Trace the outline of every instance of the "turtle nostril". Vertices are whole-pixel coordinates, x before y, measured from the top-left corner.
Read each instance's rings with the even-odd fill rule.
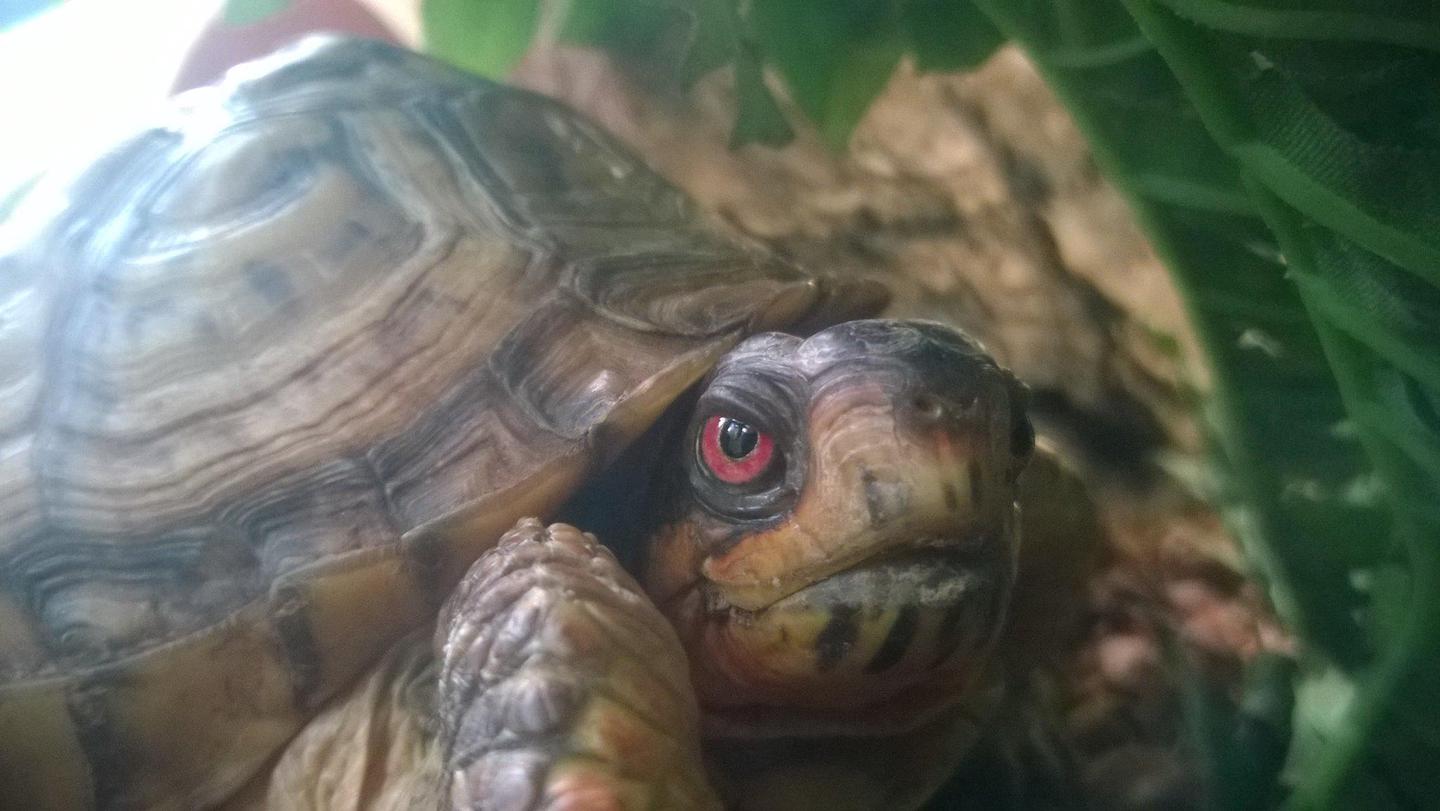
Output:
[[[946,409],[943,403],[937,398],[929,394],[918,394],[912,401],[912,406],[920,417],[930,422],[938,422],[946,417]]]

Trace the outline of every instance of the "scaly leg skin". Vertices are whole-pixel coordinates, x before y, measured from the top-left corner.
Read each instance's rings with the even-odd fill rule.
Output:
[[[683,650],[672,628],[630,576],[592,536],[560,523],[547,528],[531,518],[521,522],[471,568],[440,614],[435,647],[440,652],[438,709],[443,808],[519,810],[720,808],[705,778],[700,751],[698,711]]]
[[[225,811],[409,811],[416,809],[528,811],[720,808],[701,767],[697,706],[683,652],[674,631],[633,580],[594,538],[566,525],[545,526],[530,518],[521,522],[473,566],[443,609],[434,634],[413,634],[400,643],[348,693],[333,701],[299,733],[270,769],[225,805]]]

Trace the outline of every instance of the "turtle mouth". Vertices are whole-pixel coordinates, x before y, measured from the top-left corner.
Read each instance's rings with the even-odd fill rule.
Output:
[[[733,603],[727,596],[730,589],[726,585],[701,581],[700,585],[709,613],[724,613],[746,622],[769,615],[820,610],[840,611],[889,606],[913,607],[917,610],[957,611],[970,593],[985,586],[997,568],[1006,568],[997,533],[977,531],[945,535],[925,535],[883,549],[848,563],[841,563],[836,569],[761,605],[749,606]]]
[[[753,613],[758,614],[768,610],[782,611],[854,603],[915,605],[921,607],[948,606],[956,604],[964,590],[973,587],[973,581],[986,567],[986,550],[993,545],[984,534],[961,537],[926,536],[870,556],[800,589]]]
[[[944,589],[945,581],[991,566],[990,561],[1002,549],[1001,532],[972,527],[947,527],[945,531],[913,534],[900,540],[857,545],[864,551],[817,566],[788,582],[750,583],[719,582],[702,577],[696,584],[704,593],[707,611],[757,616],[773,609],[787,609],[821,600],[844,602],[846,590],[883,601],[891,593],[917,592],[907,596],[930,604],[944,597],[934,589]]]
[[[1014,568],[997,537],[970,534],[926,536],[867,558],[813,582],[759,609],[747,609],[726,602],[721,589],[705,589],[707,605],[700,626],[704,653],[697,681],[709,731],[722,735],[872,734],[904,732],[957,708],[984,691],[976,687],[986,676],[989,651],[1002,618]]]

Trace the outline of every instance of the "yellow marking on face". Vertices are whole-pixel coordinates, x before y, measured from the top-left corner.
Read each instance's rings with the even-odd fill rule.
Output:
[[[789,515],[772,529],[751,533],[733,547],[703,561],[704,578],[720,588],[732,605],[756,611],[805,586],[870,559],[927,539],[956,542],[969,532],[1001,524],[1002,488],[997,462],[991,455],[988,423],[982,419],[960,425],[920,430],[896,417],[892,394],[879,384],[853,388],[815,404],[810,417],[810,453],[805,491]]]

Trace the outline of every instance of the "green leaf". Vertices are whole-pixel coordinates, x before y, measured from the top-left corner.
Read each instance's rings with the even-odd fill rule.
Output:
[[[903,24],[909,47],[915,55],[917,66],[924,71],[958,71],[976,67],[989,57],[1004,41],[1004,35],[968,0],[910,0],[902,6]]]
[[[702,28],[696,43],[702,43],[702,50],[692,55],[689,71],[691,77],[698,77],[710,61],[725,53],[731,53],[738,102],[737,117],[731,140],[731,147],[736,148],[750,142],[778,147],[789,143],[794,137],[793,130],[765,82],[763,65],[755,44],[739,14],[737,0],[702,0],[703,12],[697,19]]]
[[[1281,794],[1277,779],[1290,748],[1292,716],[1295,704],[1294,685],[1295,663],[1291,658],[1262,653],[1248,666],[1243,694],[1238,704],[1191,662],[1177,640],[1167,635],[1162,637],[1165,665],[1179,685],[1180,699],[1184,708],[1185,734],[1191,749],[1204,765],[1209,779],[1206,788],[1208,807],[1230,811],[1258,811],[1274,807]]]
[[[1432,4],[1398,0],[1152,0],[1031,2],[1023,12],[1004,0],[975,0],[1006,33],[1022,41],[1083,128],[1106,172],[1127,196],[1181,289],[1215,372],[1213,412],[1234,523],[1281,611],[1303,635],[1307,656],[1297,710],[1296,748],[1289,762],[1295,808],[1440,807],[1440,625],[1440,224],[1440,30]]]
[[[731,140],[731,146],[736,147],[749,143],[758,143],[776,147],[785,145],[793,139],[794,133],[778,104],[764,83],[763,71],[758,57],[749,43],[742,43],[734,65],[738,99],[737,119]]]
[[[1352,569],[1375,566],[1383,552],[1384,514],[1341,495],[1370,469],[1359,444],[1335,429],[1347,416],[1318,336],[1284,266],[1274,237],[1259,218],[1234,162],[1209,136],[1168,66],[1153,49],[1133,46],[1144,38],[1118,2],[1040,3],[1049,13],[1022,13],[1006,0],[976,0],[1005,33],[1023,44],[1083,130],[1106,174],[1125,195],[1184,296],[1191,320],[1212,365],[1212,397],[1207,409],[1215,418],[1216,459],[1225,489],[1226,511],[1282,614],[1320,650],[1339,662],[1357,666],[1370,656],[1369,641],[1357,618],[1367,599],[1352,586]]]
[[[854,127],[871,102],[888,81],[904,50],[904,38],[896,5],[851,0],[817,3],[807,0],[753,0],[747,25],[765,57],[778,68],[795,100],[816,125],[823,139],[833,148],[844,148]]]
[[[648,80],[673,81],[681,88],[688,88],[703,75],[736,61],[742,30],[733,0],[612,0],[606,3],[571,4],[560,35],[566,40],[604,48]]]
[[[1343,726],[1300,776],[1294,806],[1309,808],[1369,803],[1380,793],[1410,807],[1440,807],[1440,682],[1440,435],[1440,176],[1440,103],[1432,80],[1440,66],[1440,32],[1433,9],[1407,3],[1321,3],[1300,11],[1286,3],[1251,1],[1239,15],[1229,2],[1126,2],[1194,102],[1200,119],[1244,174],[1265,224],[1275,233],[1359,437],[1380,479],[1395,520],[1396,537],[1373,540],[1392,560],[1371,575],[1374,583],[1404,582],[1405,593],[1383,595],[1372,631],[1379,654],[1361,674]]]
[[[681,71],[697,35],[697,12],[694,4],[671,0],[610,0],[604,3],[570,3],[561,30],[561,36],[564,40],[604,48],[643,78],[662,84],[671,81],[679,83]]]
[[[737,119],[732,135],[732,146],[755,143],[781,147],[793,138],[793,131],[765,82],[761,61],[738,13],[735,0],[614,0],[608,3],[572,4],[560,32],[565,40],[603,48],[644,79],[661,84],[672,82],[682,90],[707,73],[729,64],[733,72],[738,102]]]
[[[242,26],[257,23],[283,10],[289,6],[289,0],[226,0],[223,9],[222,16],[225,23],[235,26]]]
[[[735,0],[695,0],[693,7],[695,11],[695,22],[694,35],[680,75],[681,83],[687,87],[706,74],[730,63],[740,55],[738,44],[742,33]]]
[[[504,77],[528,48],[536,28],[540,3],[536,0],[424,0],[421,9],[422,33],[426,50],[451,64],[493,78]]]

